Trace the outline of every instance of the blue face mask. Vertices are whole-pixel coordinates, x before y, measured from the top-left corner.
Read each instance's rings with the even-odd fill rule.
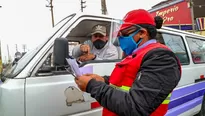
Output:
[[[119,39],[120,46],[123,51],[124,51],[126,55],[131,55],[132,53],[138,46],[141,42],[142,40],[142,38],[140,38],[139,42],[136,43],[134,40],[133,36],[134,38],[134,34],[135,36],[139,31],[139,30],[135,32],[129,36],[123,37],[125,36],[120,36]]]

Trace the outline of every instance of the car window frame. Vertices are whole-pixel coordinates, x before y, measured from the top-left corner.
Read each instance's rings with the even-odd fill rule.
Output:
[[[198,38],[200,37],[195,37],[191,36],[187,35],[189,36],[185,36],[186,42],[187,40],[188,48],[189,48],[192,61],[194,64],[205,64],[205,60],[204,62],[197,63],[193,60],[192,55],[191,49],[188,41],[188,38],[199,40],[203,40],[205,43],[205,37],[204,39]]]
[[[180,64],[184,66],[184,65],[190,65],[190,57],[189,57],[189,52],[185,42],[185,38],[182,35],[179,35],[179,34],[174,34],[174,33],[164,32],[164,31],[158,31],[157,33],[167,34],[181,37],[182,43],[183,43],[185,50],[185,52],[188,59],[187,59],[188,62],[187,63],[182,63],[180,62]],[[178,57],[176,56],[179,59]],[[163,38],[164,39],[164,38]],[[165,45],[165,44],[164,44]],[[167,45],[166,45],[167,46]],[[171,49],[171,48],[170,48]],[[175,53],[174,53],[175,54]],[[180,61],[180,60],[179,60]]]

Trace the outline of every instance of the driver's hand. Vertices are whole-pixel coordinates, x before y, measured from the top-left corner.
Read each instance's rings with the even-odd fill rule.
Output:
[[[84,44],[86,45],[82,44],[80,47],[81,52],[84,54],[89,54],[90,53],[90,49],[89,45]]]
[[[78,60],[79,61],[83,62],[91,60],[94,60],[96,56],[94,54],[90,53],[89,54],[85,54],[79,57]]]

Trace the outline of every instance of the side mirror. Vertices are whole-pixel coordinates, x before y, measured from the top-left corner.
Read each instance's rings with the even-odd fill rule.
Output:
[[[57,38],[54,42],[54,53],[53,51],[54,55],[54,65],[57,66],[63,66],[67,65],[66,60],[67,57],[68,59],[68,50],[69,52],[68,47],[69,49],[68,44],[68,40],[65,38]]]
[[[44,66],[38,70],[38,73],[47,73],[52,71],[52,67],[50,66]]]
[[[40,68],[36,74],[36,76],[48,76],[53,75],[52,71],[52,67],[50,66],[44,66]]]

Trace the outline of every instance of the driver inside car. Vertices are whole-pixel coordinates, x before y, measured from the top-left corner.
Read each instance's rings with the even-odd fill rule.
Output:
[[[108,40],[107,31],[106,27],[102,25],[95,25],[92,29],[91,35],[91,39],[86,41],[82,44],[80,44],[74,47],[72,52],[72,56],[78,60],[79,61],[83,62],[93,60],[99,60],[114,59],[118,59],[118,53],[117,49],[113,44],[109,44]]]

